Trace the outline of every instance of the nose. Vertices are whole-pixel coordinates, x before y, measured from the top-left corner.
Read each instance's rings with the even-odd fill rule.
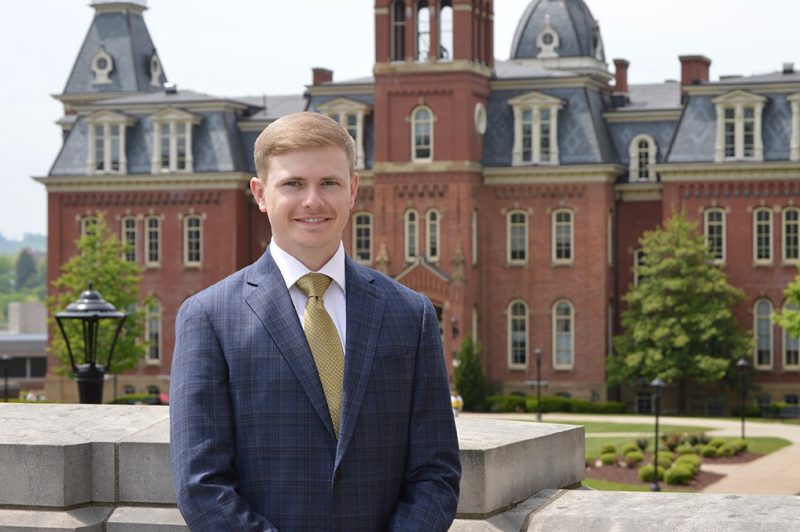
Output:
[[[307,209],[311,209],[319,207],[323,205],[324,203],[321,196],[320,189],[316,186],[310,186],[306,188],[306,194],[305,194],[302,202],[302,206]]]

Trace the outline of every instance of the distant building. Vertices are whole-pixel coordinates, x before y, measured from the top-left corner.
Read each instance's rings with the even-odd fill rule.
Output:
[[[32,390],[41,391],[44,386],[47,369],[47,338],[46,311],[44,305],[39,302],[10,302],[8,309],[8,330],[0,332],[0,355],[10,355],[8,364],[9,396],[17,397],[21,390]],[[0,378],[4,378],[3,363],[0,360]],[[0,398],[4,390],[0,388]],[[4,386],[5,382],[0,382],[0,386]]]
[[[797,401],[800,378],[799,345],[768,320],[783,304],[783,288],[795,276],[800,247],[800,77],[791,64],[769,75],[709,80],[710,60],[700,55],[681,56],[681,80],[642,85],[628,84],[628,62],[617,58],[613,75],[607,66],[600,28],[583,0],[532,1],[519,21],[509,61],[494,61],[493,0],[374,0],[376,59],[372,77],[338,82],[330,70],[316,69],[306,95],[226,98],[179,90],[169,83],[144,22],[140,2],[94,2],[96,14],[62,95],[64,144],[48,176],[40,179],[49,192],[49,275],[75,251],[73,241],[100,210],[135,251],[129,258],[145,266],[144,292],[154,292],[159,302],[147,324],[152,347],[139,369],[119,378],[121,385],[137,391],[167,387],[175,314],[183,299],[257,258],[270,240],[269,226],[250,198],[246,183],[253,173],[252,144],[262,128],[282,114],[307,109],[328,114],[346,126],[356,141],[361,188],[345,244],[353,257],[428,295],[438,311],[448,364],[468,333],[482,341],[487,375],[509,392],[532,393],[536,384],[536,352],[540,350],[545,391],[593,400],[607,398],[604,362],[619,324],[622,294],[637,280],[638,238],[681,208],[702,228],[720,266],[749,299],[736,311],[743,324],[754,331],[760,402]],[[716,385],[696,388],[689,402],[693,413],[726,413],[737,403]],[[632,410],[648,411],[653,403],[648,390],[617,389]]]

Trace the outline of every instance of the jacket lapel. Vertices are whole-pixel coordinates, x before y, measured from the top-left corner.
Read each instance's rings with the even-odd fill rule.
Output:
[[[265,328],[306,394],[317,413],[333,437],[334,433],[328,407],[313,358],[300,322],[283,278],[268,249],[253,266],[244,280],[252,287],[245,297],[247,303]]]
[[[341,425],[336,457],[336,468],[341,460],[352,436],[370,376],[384,310],[384,302],[369,270],[356,264],[347,256],[346,261],[346,300],[347,324],[345,358],[345,370]]]

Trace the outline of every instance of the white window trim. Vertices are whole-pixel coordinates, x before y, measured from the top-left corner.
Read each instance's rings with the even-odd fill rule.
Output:
[[[753,303],[753,336],[754,340],[753,347],[753,367],[759,370],[770,370],[773,368],[774,360],[774,339],[773,326],[771,318],[773,310],[773,306],[770,300],[765,298],[760,298]],[[770,325],[769,328],[769,364],[758,364],[758,321],[759,317],[757,308],[760,302],[764,301],[767,302],[769,306],[769,313],[767,317]]]
[[[473,305],[472,309],[471,320],[471,336],[474,341],[477,342],[479,341],[479,334],[478,330],[479,324],[479,315],[477,306]]]
[[[358,262],[364,264],[371,264],[373,259],[373,217],[371,213],[364,211],[360,211],[353,214],[352,220],[353,220],[352,246],[353,250],[353,259]],[[368,251],[368,259],[362,259],[359,257],[358,238],[358,229],[362,226],[358,224],[358,217],[366,216],[368,220],[367,226],[369,231]]]
[[[90,115],[86,119],[88,130],[88,136],[87,175],[100,174],[127,174],[126,139],[126,128],[135,124],[136,119],[117,112],[101,111]],[[111,129],[114,125],[119,127],[118,147],[119,153],[119,167],[116,171],[111,169],[112,146]],[[96,168],[97,159],[96,148],[96,127],[103,127],[103,152],[104,158],[102,171]]]
[[[471,250],[472,254],[471,259],[472,264],[475,265],[478,263],[478,213],[477,209],[473,209],[471,216]]]
[[[526,211],[519,209],[515,209],[506,213],[506,260],[508,265],[524,265],[528,263],[530,252],[528,241],[529,237],[529,216]],[[524,218],[523,226],[524,236],[524,259],[512,259],[512,221],[511,219],[514,214],[522,214]]]
[[[773,262],[773,232],[773,214],[771,209],[767,207],[760,207],[753,210],[752,217],[752,228],[753,232],[752,239],[752,252],[753,262],[758,265],[771,265]],[[758,236],[757,230],[759,221],[757,219],[759,213],[766,212],[768,216],[767,227],[768,225],[768,236],[769,242],[768,257],[759,259],[758,256],[758,248],[757,244]]]
[[[575,363],[575,312],[574,307],[570,301],[566,299],[560,299],[554,303],[551,309],[552,325],[552,361],[554,370],[573,370]],[[557,310],[558,306],[563,303],[567,303],[570,311],[570,333],[571,359],[569,364],[558,364],[557,359],[557,325],[558,319]]]
[[[162,252],[162,216],[151,215],[144,218],[144,265],[150,268],[159,267],[161,262]],[[156,220],[158,223],[157,231],[158,257],[157,261],[150,260],[150,229],[149,224],[150,220]]]
[[[512,106],[514,117],[514,142],[512,152],[512,166],[533,165],[558,165],[560,161],[558,139],[558,111],[564,107],[563,100],[537,92],[531,92],[511,99],[507,102]],[[540,118],[542,110],[550,110],[550,159],[546,161],[541,161],[541,141]],[[532,152],[530,161],[524,160],[523,155],[523,113],[526,109],[532,112]]]
[[[783,333],[782,336],[782,359],[783,369],[787,371],[800,371],[800,359],[798,360],[798,364],[788,364],[788,358],[787,347],[789,336],[788,329],[782,328]],[[792,307],[784,304],[784,310],[788,310]]]
[[[145,324],[145,336],[149,344],[150,340],[151,334],[150,326],[150,322],[153,317],[157,317],[158,329],[158,358],[151,358],[150,346],[149,346],[145,357],[145,361],[148,366],[156,366],[161,365],[163,358],[163,316],[162,307],[160,303],[156,301],[153,307],[147,309]]]
[[[434,147],[435,127],[436,117],[431,108],[425,105],[420,105],[413,109],[410,116],[411,132],[411,160],[415,163],[423,163],[432,162],[434,158]],[[416,134],[417,114],[423,110],[427,110],[430,115],[430,153],[429,157],[417,157],[416,144]]]
[[[153,147],[151,163],[151,173],[155,175],[163,173],[193,173],[193,126],[199,124],[203,119],[198,116],[178,109],[168,108],[151,115]],[[185,144],[186,156],[184,169],[178,169],[177,127],[180,123],[185,125],[186,137]],[[167,168],[162,167],[161,128],[164,124],[170,127],[170,145],[169,164]]]
[[[654,139],[650,135],[644,134],[639,134],[632,139],[629,145],[629,182],[656,182],[656,173],[653,169],[653,165],[657,164],[657,155],[658,147]],[[640,166],[639,161],[639,143],[643,141],[648,142],[648,160],[647,177],[643,178],[639,177]]]
[[[344,98],[336,98],[317,106],[319,112],[325,114],[340,123],[343,127],[347,128],[347,123],[346,119],[347,115],[356,115],[356,139],[355,169],[365,169],[365,144],[364,124],[366,115],[370,114],[372,110],[371,106],[360,102]]]
[[[197,214],[189,214],[183,216],[182,220],[183,230],[183,262],[186,267],[199,267],[202,265],[204,250],[203,242],[204,238],[203,224],[204,220],[204,216]],[[196,261],[189,261],[189,233],[190,229],[188,223],[190,219],[198,219],[200,222],[198,230],[199,230],[199,251],[200,259]]]
[[[125,224],[129,221],[133,221],[133,233],[132,251],[133,259],[128,262],[138,262],[139,256],[138,250],[139,246],[139,229],[136,216],[132,215],[127,215],[120,218],[120,233],[121,241],[124,245],[128,244],[127,234],[128,230]],[[122,256],[123,260],[128,260],[127,256],[127,252],[123,251]]]
[[[554,265],[570,265],[574,263],[575,254],[574,225],[574,212],[569,209],[557,209],[551,213],[551,258]],[[557,216],[561,213],[568,213],[570,217],[569,220],[569,235],[570,257],[569,259],[557,258]]]
[[[528,305],[524,300],[516,299],[509,303],[507,310],[507,358],[508,368],[512,370],[527,370],[530,358],[530,310]],[[512,338],[512,321],[514,318],[512,311],[513,306],[518,303],[522,304],[524,309],[525,331],[525,364],[513,363]]]
[[[800,93],[796,93],[786,97],[790,104],[792,115],[792,125],[790,141],[790,161],[800,161]]]
[[[638,248],[633,251],[633,272],[634,286],[638,286],[640,281],[641,274],[639,270],[642,265],[642,260],[644,256],[644,248]]]
[[[408,209],[404,214],[404,237],[403,241],[404,247],[404,257],[406,262],[414,262],[419,256],[419,231],[420,217],[418,212],[414,209]],[[412,212],[415,218],[413,230],[414,244],[414,255],[409,254],[409,245],[410,223],[409,218]]]
[[[99,222],[99,218],[94,215],[88,215],[80,218],[80,237],[82,238],[88,234],[88,226],[91,221],[95,226]]]
[[[727,218],[725,209],[715,207],[704,210],[704,236],[706,241],[706,245],[710,248],[708,228],[709,226],[709,215],[713,212],[720,212],[722,215],[721,228],[722,226],[722,258],[713,258],[712,263],[718,265],[724,265],[726,261],[726,253],[727,243],[726,226]]]
[[[425,219],[426,221],[426,253],[427,259],[431,262],[438,262],[441,255],[441,248],[442,244],[441,237],[441,229],[442,217],[440,212],[436,209],[429,209],[426,213]],[[432,253],[431,245],[432,237],[435,237],[436,247],[436,254]],[[432,220],[431,218],[434,214],[436,218],[436,221],[434,230],[432,230]]]
[[[711,100],[715,104],[717,119],[717,132],[715,148],[715,162],[736,161],[763,161],[762,112],[768,98],[741,90],[736,90]],[[725,113],[726,109],[733,109],[735,114],[735,155],[731,157],[725,157]],[[753,156],[745,157],[744,152],[744,108],[752,108],[754,112],[754,132]]]
[[[781,245],[782,249],[782,260],[784,264],[797,264],[800,259],[800,208],[796,207],[788,207],[783,209],[782,214],[782,224],[781,228],[782,237],[782,241]],[[798,258],[787,258],[787,251],[786,239],[787,233],[787,213],[791,211],[797,213],[798,221],[797,219],[798,231]]]

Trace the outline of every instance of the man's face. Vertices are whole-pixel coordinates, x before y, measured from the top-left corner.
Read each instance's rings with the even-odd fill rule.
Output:
[[[350,174],[348,160],[344,151],[334,147],[300,149],[270,158],[265,183],[254,177],[249,183],[260,210],[268,215],[274,240],[284,250],[293,256],[311,270],[317,270],[331,258],[337,249],[356,197],[358,177]]]

